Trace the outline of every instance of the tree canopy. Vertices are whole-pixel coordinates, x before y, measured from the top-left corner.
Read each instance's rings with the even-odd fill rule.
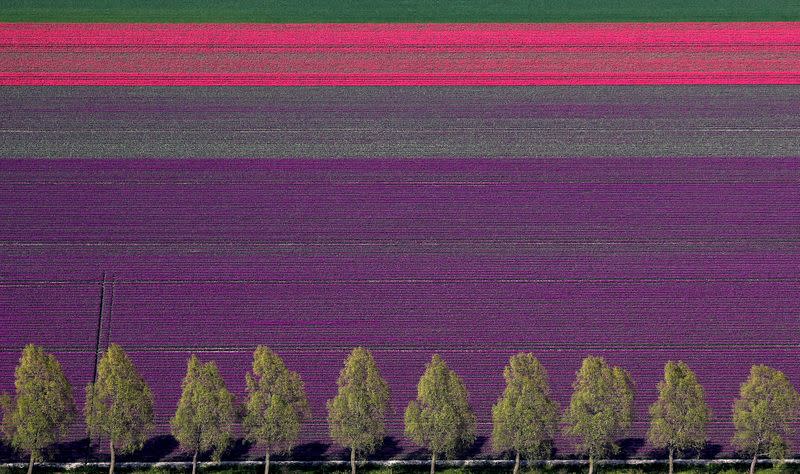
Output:
[[[351,449],[351,471],[355,473],[355,461],[357,453],[370,454],[380,447],[386,434],[385,417],[389,407],[390,394],[388,385],[382,377],[370,351],[362,347],[357,347],[351,352],[346,361],[337,381],[338,389],[337,395],[327,402],[329,426],[331,438],[341,445]]]
[[[800,396],[783,372],[764,365],[754,365],[746,382],[741,385],[739,398],[735,401],[733,418],[735,430],[732,443],[743,452],[752,456],[750,472],[754,472],[757,458],[762,455],[768,455],[773,459],[782,459],[786,454],[790,446],[789,442],[793,431],[791,423],[798,415],[800,408]]]
[[[245,406],[245,413],[243,424],[248,439],[263,446],[265,450],[265,473],[269,473],[269,457],[271,453],[282,453],[290,451],[298,441],[302,423],[310,413],[303,383],[297,372],[289,371],[280,357],[265,346],[258,346],[254,352],[252,372],[246,375],[246,388],[248,396]]]
[[[707,426],[710,419],[710,411],[705,401],[704,391],[693,371],[684,363],[670,361],[665,365],[664,378],[658,385],[659,397],[649,410],[651,417],[651,423],[647,438],[655,448],[667,450],[669,455],[669,474],[673,473],[673,459],[675,451],[681,453],[691,449],[701,449],[707,441]]]
[[[15,396],[5,398],[4,404],[3,431],[14,448],[30,456],[28,472],[31,472],[35,461],[41,459],[45,448],[63,439],[76,417],[76,412],[71,385],[66,378],[60,364],[54,355],[45,352],[43,348],[29,344],[24,349],[15,373]]]
[[[434,472],[437,455],[451,456],[473,444],[476,436],[476,418],[468,402],[467,390],[461,378],[449,368],[441,357],[437,353],[428,364],[418,383],[417,398],[409,403],[405,413],[405,431],[407,436],[419,445],[428,448],[431,452],[431,471]]]
[[[513,451],[516,457],[514,470],[515,474],[519,471],[520,455],[529,458],[549,455],[558,426],[559,416],[559,405],[552,400],[546,370],[532,353],[521,353],[511,357],[504,371],[506,387],[501,397],[492,409],[493,426],[492,437],[492,445],[495,451]]]
[[[213,361],[202,364],[196,356],[192,355],[188,362],[187,373],[182,383],[182,394],[175,414],[171,421],[172,432],[184,450],[193,453],[193,474],[196,472],[197,457],[199,453],[211,450],[215,459],[219,459],[232,440],[232,427],[235,417],[234,398],[227,389],[216,365]]]
[[[114,472],[116,451],[125,454],[140,449],[148,438],[154,427],[153,414],[153,396],[149,387],[121,347],[112,343],[99,362],[96,381],[86,387],[86,401],[84,409],[87,431],[90,437],[98,436],[109,440],[109,445],[111,454],[110,473]]]
[[[620,367],[612,367],[601,357],[589,356],[583,360],[582,365],[577,373],[570,404],[565,413],[566,434],[580,438],[577,449],[588,454],[590,462],[589,473],[593,472],[595,458],[619,452],[618,439],[626,434],[633,421],[633,400],[634,396],[633,383],[629,373]]]

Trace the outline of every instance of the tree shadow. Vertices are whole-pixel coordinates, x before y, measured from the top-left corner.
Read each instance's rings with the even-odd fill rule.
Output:
[[[83,438],[81,439],[67,442],[57,443],[47,448],[46,453],[46,458],[57,460],[60,462],[72,462],[89,460],[93,460],[97,455],[93,447],[90,442],[89,438]]]
[[[488,437],[484,436],[477,436],[473,444],[462,451],[461,455],[468,459],[478,457],[481,453],[484,446],[488,440]]]
[[[173,436],[169,435],[159,435],[148,439],[144,444],[141,450],[135,452],[127,455],[120,456],[120,460],[127,461],[156,462],[163,459],[170,455],[177,449],[179,444]]]
[[[399,445],[398,441],[395,437],[391,436],[386,436],[382,444],[379,448],[371,457],[371,459],[382,460],[388,460],[393,458],[402,452],[402,449]]]
[[[716,457],[721,453],[723,448],[722,445],[714,443],[707,443],[697,454],[699,458],[706,459],[712,459]]]
[[[351,449],[337,446],[333,446],[335,447],[330,447],[326,454],[327,454],[326,458],[330,460],[345,461],[350,461],[350,450]],[[357,460],[364,460],[365,456],[362,454],[358,454]]]
[[[588,460],[588,456],[585,455],[585,453],[580,453],[573,451],[566,452],[566,450],[560,457],[560,459],[571,460]]]
[[[14,449],[11,445],[6,442],[0,442],[0,461],[5,462],[24,462],[23,458],[18,451]]]
[[[718,444],[708,443],[701,449],[689,449],[682,452],[676,452],[675,457],[685,459],[714,459],[722,450],[722,446]],[[661,449],[653,448],[648,450],[645,454],[648,458],[655,459],[661,459],[666,460],[668,457],[668,449]]]
[[[612,459],[625,459],[629,458],[634,457],[637,453],[645,444],[645,440],[642,438],[624,438],[619,442],[620,449],[619,453]]]
[[[430,451],[424,448],[418,448],[416,449],[405,452],[407,453],[401,459],[410,460],[429,460],[431,456]]]
[[[253,443],[250,441],[242,438],[238,438],[230,445],[226,451],[225,455],[226,459],[235,460],[240,460],[245,459],[253,446]]]
[[[489,458],[488,453],[481,453],[489,438],[485,436],[478,436],[473,444],[459,452],[457,454],[454,459],[467,459],[479,457],[484,458],[484,457]],[[426,448],[416,448],[416,449],[404,452],[406,454],[398,459],[406,460],[430,460],[431,456],[431,452]],[[398,454],[404,450],[398,449]],[[437,460],[442,460],[442,457],[438,457]]]
[[[310,443],[300,444],[292,449],[291,454],[292,459],[302,461],[319,460],[323,458],[323,457],[330,447],[330,444],[326,444],[318,442],[312,442]]]
[[[643,453],[647,458],[654,459],[668,459],[668,452],[666,449],[656,448],[652,448]]]

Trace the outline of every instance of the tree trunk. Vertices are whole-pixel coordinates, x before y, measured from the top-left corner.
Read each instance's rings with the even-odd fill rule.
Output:
[[[750,474],[755,474],[756,461],[757,461],[758,454],[756,452],[753,457],[750,466],[750,471],[749,469]]]
[[[517,474],[519,473],[520,463],[520,455],[519,451],[517,451],[515,457],[515,463],[513,471],[513,474]]]
[[[196,474],[197,463],[197,459],[198,453],[196,450],[194,453],[192,464],[192,474]]]
[[[432,454],[431,461],[430,474],[434,474],[435,472],[436,457],[436,453],[434,451]]]
[[[355,447],[351,447],[351,474],[356,474],[356,451]]]
[[[31,453],[29,460],[28,470],[28,474],[32,474],[33,470],[33,466],[34,462],[33,453]]]
[[[673,467],[674,451],[671,447],[669,450],[669,466],[668,470],[669,474],[673,474],[674,470]]]
[[[593,474],[594,468],[594,460],[592,456],[590,456],[589,459],[589,470],[588,474]]]
[[[109,441],[110,449],[110,459],[109,474],[114,474],[115,464],[115,451],[114,447],[113,442]]]
[[[269,449],[266,450],[265,461],[265,468],[264,472],[265,474],[269,474],[270,462],[270,454]]]

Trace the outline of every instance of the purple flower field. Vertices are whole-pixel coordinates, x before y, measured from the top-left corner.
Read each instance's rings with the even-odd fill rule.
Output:
[[[0,305],[3,331],[0,340],[0,389],[13,389],[13,367],[25,342],[41,344],[58,354],[81,402],[85,384],[91,379],[98,336],[101,350],[112,340],[128,350],[156,393],[158,434],[167,433],[189,353],[217,361],[232,391],[241,399],[254,346],[268,344],[304,377],[314,415],[303,431],[303,442],[329,444],[324,403],[335,394],[335,381],[346,353],[357,344],[371,348],[392,390],[393,413],[387,425],[399,445],[390,455],[403,457],[416,450],[402,437],[402,414],[426,362],[435,350],[465,379],[479,423],[479,436],[489,436],[491,406],[502,391],[502,368],[516,351],[533,351],[549,370],[554,394],[564,407],[582,356],[601,355],[631,371],[635,381],[637,419],[628,444],[636,456],[648,456],[650,447],[641,444],[648,422],[646,413],[667,360],[684,360],[698,373],[713,411],[710,453],[730,453],[731,404],[752,363],[766,363],[786,372],[795,384],[800,383],[798,241],[800,164],[789,159],[508,159],[354,160],[282,160],[126,161],[114,160],[6,161],[0,173],[2,235]],[[560,439],[558,456],[571,455],[571,440]],[[333,446],[319,455],[336,456],[340,449]],[[481,438],[479,448],[488,454],[490,445]],[[101,277],[105,276],[101,316]]]

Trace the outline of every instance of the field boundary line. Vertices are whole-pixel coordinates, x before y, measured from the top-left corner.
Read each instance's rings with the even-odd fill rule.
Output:
[[[437,466],[451,467],[472,466],[512,466],[515,461],[511,459],[470,459],[466,460],[438,460]],[[192,461],[161,461],[159,462],[118,462],[114,464],[119,468],[158,468],[162,467],[171,468],[191,467]],[[720,459],[675,459],[674,463],[680,465],[744,465],[750,463],[750,459],[722,458]],[[323,466],[349,466],[350,460],[315,460],[311,461],[293,460],[278,460],[270,463],[279,466],[304,466],[308,467]],[[658,465],[667,463],[667,459],[636,459],[620,460],[609,459],[595,461],[597,465],[617,466]],[[45,462],[36,464],[42,467],[72,470],[90,467],[109,468],[109,462],[72,462],[68,463]],[[359,465],[384,466],[429,466],[430,460],[368,460],[359,462]],[[521,461],[521,466],[575,466],[588,465],[588,460],[557,459],[553,460]],[[245,461],[213,461],[197,462],[200,467],[248,466],[256,466],[263,465],[263,461],[247,460]],[[800,464],[800,457],[782,460],[768,459],[758,459],[757,464]],[[27,462],[0,463],[0,468],[27,468]]]

